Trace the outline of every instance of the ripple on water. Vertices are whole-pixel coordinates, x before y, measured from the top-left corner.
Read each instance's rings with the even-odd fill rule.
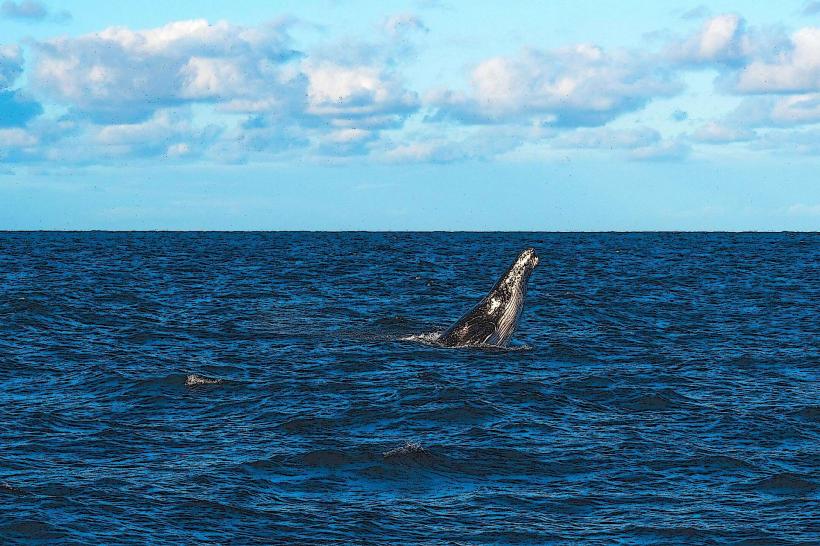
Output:
[[[0,544],[238,543],[619,544],[820,544],[817,389],[820,234],[276,233],[191,233],[0,233]],[[543,258],[532,276],[514,347],[447,349],[435,345],[441,331],[486,292],[511,259],[529,245]]]

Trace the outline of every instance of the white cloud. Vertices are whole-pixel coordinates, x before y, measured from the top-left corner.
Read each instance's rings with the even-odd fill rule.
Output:
[[[0,90],[10,87],[22,73],[23,69],[23,62],[22,51],[20,47],[15,45],[0,45]]]
[[[134,124],[117,124],[91,128],[91,138],[95,144],[107,149],[111,155],[138,155],[142,156],[161,155],[171,148],[179,152],[185,149],[189,154],[194,146],[202,148],[213,142],[220,132],[218,128],[212,125],[199,128],[193,125],[189,114],[164,110],[156,112],[150,120]]]
[[[8,129],[0,129],[0,151],[4,148],[20,148],[34,146],[38,142],[36,137],[26,130],[18,128],[12,128]]]
[[[820,93],[810,93],[806,94],[778,96],[754,96],[744,98],[737,108],[726,116],[723,123],[731,127],[741,128],[756,127],[787,127],[812,124],[820,122]]]
[[[557,147],[566,148],[620,149],[635,149],[654,145],[662,140],[659,131],[646,127],[635,129],[618,129],[604,128],[580,129],[562,135],[556,138],[553,144]]]
[[[607,53],[597,46],[582,44],[576,46],[546,51],[529,49],[514,57],[497,57],[485,60],[473,69],[471,80],[471,92],[467,94],[446,90],[433,93],[429,101],[439,109],[434,119],[452,119],[467,123],[541,123],[545,125],[573,127],[602,125],[626,112],[638,110],[655,97],[675,95],[681,88],[681,84],[668,71],[637,54],[626,52]]]
[[[36,57],[29,79],[34,90],[69,109],[70,117],[85,123],[95,145],[103,148],[106,156],[126,155],[145,156],[159,155],[192,156],[210,144],[218,154],[243,162],[255,154],[270,154],[295,147],[312,147],[324,153],[364,153],[383,129],[400,127],[419,106],[419,97],[405,86],[377,45],[359,44],[362,56],[348,59],[334,59],[330,51],[316,57],[293,49],[285,22],[248,27],[222,22],[211,24],[204,20],[177,21],[154,29],[139,30],[117,27],[75,38],[65,37],[34,43]],[[168,111],[199,104],[216,116],[224,130],[220,141],[205,139],[198,145],[182,137],[197,137],[196,130],[168,117]]]
[[[472,132],[466,136],[457,139],[428,135],[417,135],[412,139],[406,139],[398,143],[389,143],[384,152],[384,156],[387,161],[400,163],[408,162],[450,163],[455,161],[472,160],[488,160],[516,149],[523,143],[521,131],[503,131],[495,127],[491,127]]]
[[[0,8],[0,13],[7,18],[33,19],[38,20],[44,19],[49,12],[43,3],[32,0],[23,0],[19,2],[11,0],[5,0]]]
[[[715,17],[707,21],[698,37],[696,55],[697,60],[731,60],[742,55],[741,37],[743,32],[743,21],[738,15],[729,14]]]
[[[465,89],[454,86],[429,92],[423,101],[405,82],[401,70],[416,52],[412,41],[429,30],[417,16],[406,12],[382,19],[373,44],[356,39],[319,42],[309,51],[296,50],[289,33],[289,22],[246,26],[201,20],[178,21],[152,29],[109,28],[93,34],[30,42],[32,56],[25,90],[9,89],[23,72],[23,54],[18,46],[0,46],[0,126],[21,130],[7,135],[6,159],[16,134],[15,157],[76,161],[155,157],[206,157],[224,161],[248,161],[258,158],[285,157],[287,153],[324,156],[371,154],[386,160],[443,162],[492,158],[531,143],[527,151],[554,153],[554,148],[617,150],[635,159],[679,159],[690,153],[690,143],[721,143],[749,141],[759,149],[790,146],[813,151],[806,134],[791,142],[782,135],[763,138],[753,128],[779,128],[820,123],[820,28],[808,27],[787,36],[783,31],[748,28],[740,15],[725,14],[707,19],[698,30],[654,52],[607,50],[589,43],[547,50],[524,49],[516,54],[486,58],[471,67]],[[745,96],[737,111],[702,126],[688,136],[671,137],[649,127],[614,128],[607,125],[622,115],[639,111],[654,100],[674,96],[684,88],[680,78],[687,70],[710,68],[718,70],[717,89]],[[43,119],[41,106],[31,96],[51,100],[62,121]],[[412,124],[399,135],[407,119],[423,109],[423,120],[441,124]],[[677,110],[672,119],[686,121],[686,114]],[[705,16],[701,8],[688,15]]]
[[[786,209],[786,214],[793,216],[820,216],[820,204],[809,205],[801,203],[797,203],[790,206]]]
[[[756,132],[748,129],[733,127],[717,122],[711,122],[697,129],[693,135],[693,139],[700,142],[715,144],[753,140],[756,136]]]
[[[64,22],[71,19],[71,14],[66,11],[61,11],[52,13],[45,4],[36,0],[23,0],[19,1],[7,0],[0,5],[0,14],[6,18],[33,21],[39,21],[50,20],[56,22]]]
[[[725,90],[739,94],[768,94],[801,93],[820,90],[820,27],[805,27],[788,36],[779,27],[757,28],[747,29],[744,19],[736,14],[723,14],[707,20],[699,31],[687,38],[672,41],[665,51],[665,57],[672,63],[717,68],[723,72],[718,84]]]
[[[42,106],[37,102],[33,100],[24,92],[18,89],[10,89],[14,84],[23,71],[23,59],[21,47],[14,45],[0,45],[0,128],[7,127],[22,127],[42,113]]]
[[[703,63],[727,63],[736,62],[744,58],[748,47],[745,31],[745,22],[738,14],[723,14],[711,18],[704,22],[699,31],[686,39],[674,42],[669,47],[666,54],[671,61],[696,64]]]
[[[657,130],[647,127],[641,127],[633,129],[617,129],[602,127],[600,128],[585,128],[562,134],[558,136],[552,141],[552,145],[557,148],[576,149],[620,150],[628,152],[626,157],[636,160],[670,160],[684,158],[690,151],[690,147],[682,141],[665,139]]]
[[[376,140],[377,132],[360,129],[352,129],[351,128],[338,130],[322,135],[319,140],[318,152],[323,155],[335,155],[339,156],[360,155],[370,152],[369,144]]]
[[[59,38],[35,44],[37,56],[31,77],[33,87],[59,103],[66,104],[78,113],[99,121],[138,121],[146,119],[157,109],[193,101],[216,101],[300,93],[299,86],[281,81],[280,66],[297,55],[289,46],[284,27],[274,25],[252,28],[221,22],[211,25],[206,20],[178,21],[155,29],[136,31],[125,28],[110,28],[98,33],[75,38]]]
[[[774,60],[753,59],[736,75],[734,89],[740,93],[798,93],[816,90],[820,90],[820,27],[808,27],[799,30],[793,34],[788,48],[775,56]]]
[[[691,146],[680,140],[667,139],[655,144],[636,148],[630,151],[630,157],[635,160],[652,161],[671,161],[683,159],[691,153]]]
[[[418,108],[418,97],[414,92],[406,91],[394,77],[375,67],[363,66],[350,67],[324,62],[319,64],[307,63],[305,69],[308,81],[307,95],[308,99],[307,113],[317,116],[340,120],[363,119],[366,126],[372,126],[375,118],[377,125],[389,125],[393,116],[403,117]]]
[[[795,125],[820,122],[820,93],[810,93],[812,94],[793,95],[780,98],[776,100],[772,108],[770,116],[773,124],[782,125]]]
[[[760,150],[775,151],[780,154],[785,153],[789,153],[801,155],[816,156],[820,155],[820,130],[813,128],[804,130],[771,130],[761,134],[759,138],[752,143],[753,149]]]
[[[0,127],[0,163],[10,163],[23,161],[35,154],[39,143],[38,138],[28,130],[20,128],[4,128]]]

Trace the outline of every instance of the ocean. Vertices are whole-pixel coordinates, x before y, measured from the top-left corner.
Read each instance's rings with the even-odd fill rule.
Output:
[[[138,233],[5,233],[0,241],[0,544],[268,544],[291,543],[436,544],[819,544],[820,529],[820,235],[808,233]],[[509,348],[440,348],[426,341],[457,319],[487,292],[524,247],[534,246],[541,260],[532,275],[518,329]]]

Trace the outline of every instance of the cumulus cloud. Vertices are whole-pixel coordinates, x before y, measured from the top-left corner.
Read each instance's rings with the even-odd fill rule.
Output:
[[[795,32],[786,48],[772,59],[753,59],[735,75],[734,91],[741,93],[798,93],[820,89],[820,27],[806,27]]]
[[[810,93],[806,94],[778,96],[757,96],[745,98],[734,111],[730,112],[725,118],[726,123],[735,127],[787,127],[820,122],[820,93]]]
[[[754,139],[757,133],[749,129],[733,127],[717,122],[710,122],[696,130],[692,136],[695,141],[714,144],[747,141]]]
[[[691,136],[693,141],[710,144],[721,144],[735,142],[749,142],[752,149],[765,150],[779,150],[811,155],[820,153],[820,132],[816,129],[801,131],[795,129],[801,126],[811,126],[820,123],[820,93],[796,95],[753,96],[744,98],[737,108],[719,120],[709,122],[695,131]]]
[[[722,74],[718,81],[721,90],[739,94],[768,94],[803,93],[820,89],[820,27],[808,27],[799,29],[790,36],[778,27],[748,29],[742,17],[736,14],[722,14],[706,20],[700,29],[689,37],[672,40],[667,46],[665,56],[670,62],[683,65],[719,68]]]
[[[38,147],[39,141],[35,135],[23,128],[4,128],[0,127],[0,162],[5,163],[13,163],[23,161],[38,153]]]
[[[42,108],[39,103],[31,99],[22,91],[10,89],[23,71],[23,59],[21,49],[17,46],[6,46],[0,45],[0,128],[7,127],[22,127],[30,120],[42,113]]]
[[[691,136],[692,141],[713,144],[747,141],[757,149],[791,148],[808,154],[815,149],[799,132],[793,138],[780,131],[759,133],[753,129],[787,128],[820,123],[820,27],[802,27],[788,36],[781,28],[747,28],[742,18],[735,14],[724,14],[708,19],[697,32],[687,38],[672,41],[665,51],[666,58],[684,68],[709,67],[720,71],[716,81],[717,90],[741,96],[742,100],[735,110],[698,128]]]
[[[32,42],[34,61],[27,77],[31,90],[68,111],[63,119],[71,120],[78,128],[72,138],[98,152],[101,158],[132,157],[196,157],[204,154],[221,161],[244,162],[255,156],[275,154],[295,148],[309,148],[321,155],[351,155],[368,153],[382,130],[399,128],[421,106],[418,94],[407,89],[391,61],[377,44],[357,44],[361,54],[352,56],[328,50],[312,55],[292,47],[287,21],[250,27],[221,22],[212,24],[204,20],[190,20],[144,30],[115,27],[93,34]],[[7,48],[0,51],[0,81],[12,81],[20,74],[22,58],[19,49]],[[204,127],[195,126],[190,107],[214,122]],[[413,25],[412,19],[396,19],[395,25]]]
[[[534,123],[559,127],[600,126],[624,113],[640,109],[653,98],[673,95],[681,90],[681,84],[672,73],[636,54],[625,52],[606,53],[603,49],[592,45],[577,46],[546,51],[528,49],[513,57],[495,57],[479,63],[472,72],[470,93],[447,90],[435,92],[428,99],[438,110],[431,120],[456,120],[466,124],[509,123]]]
[[[258,98],[260,93],[278,100],[283,94],[299,92],[298,85],[289,85],[288,76],[280,67],[297,55],[290,47],[284,29],[276,25],[254,28],[240,27],[224,22],[211,25],[205,19],[171,23],[155,29],[136,31],[125,28],[109,28],[99,33],[73,38],[61,38],[35,43],[37,58],[31,76],[32,86],[56,102],[65,104],[78,114],[102,122],[135,122],[147,119],[158,109],[196,101],[226,101]]]
[[[196,127],[193,123],[189,112],[163,110],[155,113],[152,118],[144,122],[132,124],[116,124],[92,127],[90,131],[90,139],[101,151],[103,156],[135,156],[144,157],[159,156],[178,157],[201,152],[217,139],[221,131],[216,125],[210,124],[203,127]]]
[[[110,28],[98,33],[77,38],[60,38],[35,44],[37,59],[30,78],[34,89],[71,109],[72,115],[103,124],[136,124],[148,120],[159,110],[197,103],[211,105],[217,111],[228,114],[251,114],[256,128],[295,125],[308,128],[329,127],[333,129],[380,129],[397,126],[419,106],[418,95],[405,89],[397,76],[375,55],[368,64],[358,64],[325,58],[311,59],[291,46],[285,24],[244,27],[222,22],[211,24],[204,20],[173,22],[160,28],[137,31],[125,28]]]
[[[683,63],[699,64],[710,63],[735,63],[743,60],[749,46],[745,33],[745,21],[738,14],[723,14],[706,20],[699,31],[685,39],[674,41],[668,46],[667,55],[672,61]]]
[[[469,70],[467,86],[432,90],[422,97],[405,82],[401,71],[428,29],[415,14],[403,13],[382,19],[371,43],[351,38],[319,43],[306,50],[295,47],[289,20],[251,26],[201,20],[180,21],[149,29],[109,28],[93,34],[31,41],[25,89],[13,88],[23,71],[23,53],[18,46],[0,46],[0,130],[7,130],[0,145],[5,160],[101,161],[134,158],[178,159],[204,157],[220,161],[240,162],[298,153],[303,157],[371,155],[391,161],[445,162],[493,158],[529,144],[550,148],[611,150],[637,160],[672,160],[687,157],[693,145],[750,141],[751,146],[775,148],[776,137],[762,138],[762,128],[777,130],[820,122],[820,29],[808,27],[787,36],[782,30],[749,28],[739,14],[724,14],[706,19],[691,35],[666,40],[667,46],[653,52],[607,50],[589,43],[553,49],[523,49],[519,53],[482,59]],[[607,124],[626,114],[637,112],[656,99],[672,97],[683,89],[682,74],[705,67],[718,70],[717,89],[744,97],[736,111],[701,126],[687,136],[671,137],[649,127],[613,128]],[[42,105],[30,97],[51,101],[52,118],[44,120]],[[670,119],[686,123],[689,114],[676,109]],[[407,120],[422,111],[416,119],[430,123],[406,127]],[[706,17],[704,10],[693,10],[688,16]]]
[[[4,89],[10,87],[22,73],[23,69],[23,60],[22,51],[19,46],[13,45],[0,45],[0,89]]]
[[[308,82],[307,91],[308,103],[306,112],[319,117],[329,118],[335,126],[359,125],[358,121],[366,127],[376,127],[389,126],[419,107],[418,96],[413,92],[405,90],[400,81],[387,72],[371,66],[347,66],[324,62],[319,64],[307,63],[305,67]]]
[[[321,136],[318,152],[324,155],[339,156],[363,155],[369,153],[369,144],[375,141],[377,137],[377,132],[362,129],[350,128],[332,131]]]
[[[23,0],[18,2],[13,0],[5,0],[0,7],[0,14],[6,18],[33,21],[43,21],[48,20],[56,22],[65,22],[71,19],[71,14],[66,11],[51,12],[45,4],[36,0]]]
[[[37,139],[27,131],[18,128],[4,129],[0,129],[0,148],[15,148],[31,146],[37,144]]]

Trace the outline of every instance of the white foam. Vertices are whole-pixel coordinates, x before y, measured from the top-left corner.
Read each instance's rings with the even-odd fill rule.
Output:
[[[414,334],[398,338],[402,341],[407,341],[418,342],[426,344],[434,344],[438,341],[442,334],[442,332],[429,332],[427,333]]]
[[[194,374],[190,374],[186,377],[185,386],[192,386],[208,384],[218,384],[222,382],[222,379],[211,378]]]
[[[417,453],[426,453],[426,450],[422,447],[420,443],[411,442],[407,442],[405,445],[385,452],[382,455],[386,458]]]
[[[532,347],[525,345],[511,345],[503,346],[494,344],[482,343],[480,344],[466,344],[445,348],[452,349],[488,349],[506,352],[527,351],[532,350]],[[446,347],[438,343],[443,332],[430,332],[410,335],[399,338],[399,340],[421,343],[427,345],[442,347]]]

